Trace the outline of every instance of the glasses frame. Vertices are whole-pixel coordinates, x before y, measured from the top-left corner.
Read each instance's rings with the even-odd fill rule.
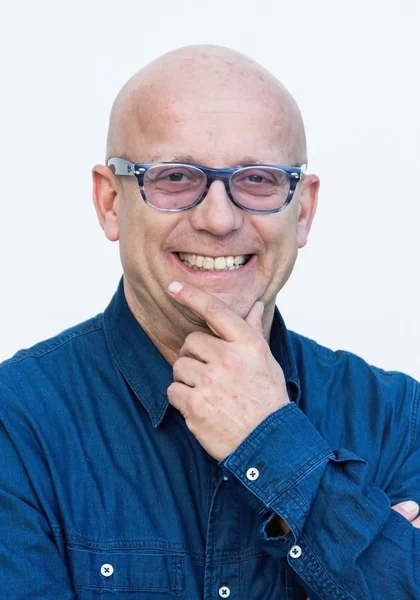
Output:
[[[201,203],[205,198],[213,182],[219,180],[223,182],[229,199],[238,207],[244,211],[256,214],[268,214],[277,213],[285,209],[290,204],[298,183],[302,180],[306,170],[306,164],[301,165],[300,167],[268,164],[255,164],[243,165],[238,167],[219,169],[215,169],[192,163],[168,162],[144,163],[133,163],[125,159],[114,157],[107,160],[107,167],[114,167],[114,174],[118,176],[127,176],[136,177],[138,182],[142,198],[149,207],[165,212],[180,212],[191,209]],[[165,208],[157,207],[149,203],[146,196],[144,188],[144,177],[148,170],[154,167],[167,165],[183,167],[184,166],[196,169],[202,172],[206,179],[206,184],[202,193],[195,202],[185,207],[179,208]],[[231,181],[233,176],[240,171],[250,168],[260,168],[263,167],[275,169],[283,172],[289,179],[290,187],[288,195],[284,204],[280,208],[266,210],[252,209],[246,207],[242,205],[236,200],[231,192]]]

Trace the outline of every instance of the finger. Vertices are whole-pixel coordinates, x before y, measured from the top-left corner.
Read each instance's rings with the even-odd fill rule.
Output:
[[[218,335],[226,341],[235,341],[249,336],[250,327],[243,318],[238,315],[227,306],[223,301],[191,284],[187,284],[178,282],[173,282],[168,286],[168,291],[173,298],[180,303],[205,320],[209,327]]]
[[[174,382],[168,387],[167,392],[168,399],[170,404],[180,412],[187,419],[187,408],[188,392],[191,391],[191,388],[184,384],[179,382]]]
[[[392,506],[392,509],[399,513],[405,518],[411,522],[416,518],[419,512],[419,506],[416,502],[412,501],[405,501]]]
[[[222,347],[225,342],[219,338],[200,332],[193,332],[187,336],[183,345],[180,350],[180,356],[184,356],[196,359],[204,363],[207,363],[215,360],[219,357],[222,350]]]
[[[246,323],[261,333],[263,333],[263,327],[262,318],[264,311],[264,307],[265,309],[263,302],[257,301],[253,306],[245,319]]]
[[[176,360],[173,366],[173,374],[175,382],[179,382],[191,387],[198,385],[202,376],[203,363],[196,360],[196,359],[184,356]]]
[[[415,528],[419,528],[420,530],[420,517],[418,517],[411,522],[411,523]]]

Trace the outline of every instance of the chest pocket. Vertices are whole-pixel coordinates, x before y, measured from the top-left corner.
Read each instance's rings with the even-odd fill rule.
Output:
[[[128,600],[156,596],[156,600],[170,596],[182,597],[184,582],[184,568],[182,555],[168,554],[148,554],[133,550],[125,551],[95,552],[91,550],[76,548],[69,546],[68,551],[72,581],[79,599],[95,598],[101,594],[100,598],[107,598],[107,591],[113,598],[117,598],[119,593]]]

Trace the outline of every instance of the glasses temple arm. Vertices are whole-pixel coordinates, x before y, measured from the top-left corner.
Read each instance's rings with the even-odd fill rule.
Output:
[[[110,158],[107,162],[108,167],[114,166],[114,175],[122,175],[135,176],[135,165],[131,162],[124,159],[118,158]]]

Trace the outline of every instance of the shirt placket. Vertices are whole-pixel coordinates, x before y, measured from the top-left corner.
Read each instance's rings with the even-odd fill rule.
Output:
[[[231,600],[240,600],[241,596],[240,585],[239,513],[239,500],[232,481],[232,475],[226,470],[218,469],[218,473],[213,477],[214,483],[214,491],[211,503],[208,520],[206,549],[205,582],[204,600],[218,600],[225,598]]]

